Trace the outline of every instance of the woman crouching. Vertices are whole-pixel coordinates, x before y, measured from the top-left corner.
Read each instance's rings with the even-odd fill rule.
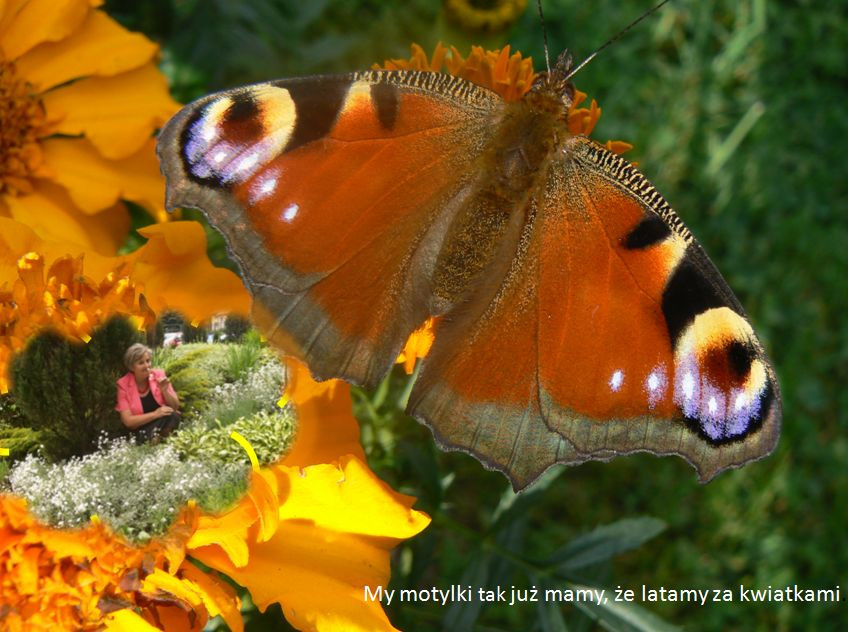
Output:
[[[129,372],[117,380],[117,402],[116,409],[120,414],[122,423],[134,433],[139,443],[144,443],[157,436],[165,437],[179,425],[179,398],[163,369],[152,368],[152,350],[139,342],[130,346],[124,354],[124,362]]]

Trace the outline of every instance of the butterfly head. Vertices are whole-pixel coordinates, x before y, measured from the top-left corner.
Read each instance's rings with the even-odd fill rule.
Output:
[[[551,71],[539,73],[534,80],[531,93],[549,98],[553,97],[559,102],[557,107],[562,107],[566,116],[574,100],[575,89],[569,78],[571,73],[573,60],[571,54],[566,50],[561,53]]]

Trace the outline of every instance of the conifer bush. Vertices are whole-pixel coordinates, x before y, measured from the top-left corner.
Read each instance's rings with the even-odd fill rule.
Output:
[[[56,460],[84,454],[96,450],[98,438],[102,433],[112,436],[121,434],[124,429],[114,408],[116,400],[116,381],[126,370],[123,364],[124,351],[132,344],[139,341],[141,336],[127,320],[116,317],[93,333],[91,340],[86,344],[71,341],[56,332],[46,331],[33,338],[22,353],[14,359],[11,369],[13,397],[21,409],[29,427],[40,432],[47,456]]]

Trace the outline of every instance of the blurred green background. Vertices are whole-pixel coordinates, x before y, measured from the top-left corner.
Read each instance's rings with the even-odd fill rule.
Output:
[[[576,86],[598,100],[604,111],[594,138],[627,140],[636,146],[629,154],[690,226],[744,304],[778,371],[784,399],[784,426],[778,450],[767,459],[724,474],[703,487],[683,460],[640,455],[570,469],[515,501],[501,475],[486,471],[467,455],[439,453],[427,431],[398,411],[406,377],[396,373],[379,393],[356,393],[370,464],[391,486],[419,497],[418,507],[435,517],[431,528],[398,551],[394,561],[393,588],[445,586],[456,583],[528,586],[556,579],[550,556],[581,533],[624,518],[654,516],[667,528],[637,549],[566,572],[572,581],[622,587],[727,588],[793,585],[847,590],[848,546],[848,388],[848,181],[843,153],[848,139],[848,18],[844,1],[674,0],[605,51],[575,78]],[[534,1],[514,23],[499,32],[477,32],[449,17],[438,1],[223,0],[109,0],[105,9],[131,29],[143,31],[163,46],[163,64],[176,97],[184,101],[221,88],[280,77],[363,69],[386,58],[407,56],[411,41],[431,50],[438,40],[467,51],[471,43],[497,48],[508,43],[542,64],[542,29]],[[653,619],[611,621],[609,614],[570,608],[554,611],[531,606],[449,609],[429,603],[387,609],[394,625],[405,630],[525,630],[648,629],[661,625]],[[848,618],[844,595],[840,604],[649,604],[646,608],[672,624],[695,630],[841,630]],[[568,47],[578,61],[654,4],[648,0],[543,1],[552,57]],[[265,617],[248,611],[248,630],[285,629],[276,611]],[[659,530],[658,522],[644,521],[629,524],[646,539]],[[224,256],[220,240],[212,247],[217,257]]]

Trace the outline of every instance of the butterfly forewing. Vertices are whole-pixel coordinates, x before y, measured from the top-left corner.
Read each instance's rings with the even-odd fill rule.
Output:
[[[371,385],[387,371],[410,332],[430,315],[433,265],[449,222],[473,184],[475,158],[482,150],[484,137],[499,118],[502,103],[490,92],[444,74],[410,72],[370,72],[348,75],[285,80],[243,88],[207,97],[187,107],[164,129],[159,150],[168,183],[168,206],[199,207],[224,235],[254,297],[254,318],[270,339],[305,360],[320,377],[341,376]]]

